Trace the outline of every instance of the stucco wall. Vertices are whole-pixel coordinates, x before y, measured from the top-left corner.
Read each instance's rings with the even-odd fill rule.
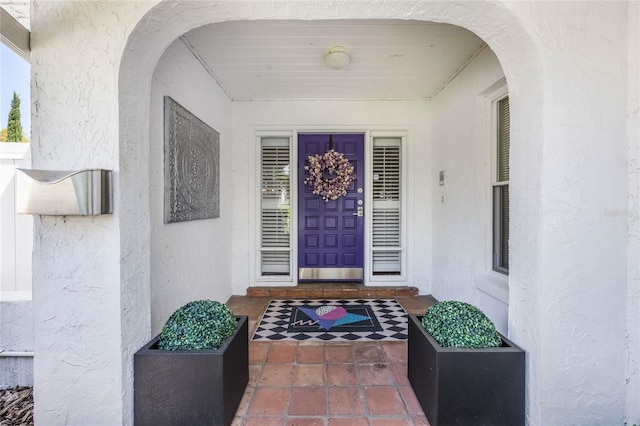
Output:
[[[404,194],[407,198],[406,231],[407,274],[406,281],[395,284],[416,285],[422,294],[429,293],[430,259],[430,209],[429,197],[424,196],[424,190],[428,188],[432,174],[427,160],[430,156],[429,125],[429,106],[427,101],[341,101],[319,100],[314,101],[261,101],[233,103],[234,165],[234,187],[233,270],[234,294],[245,294],[247,284],[255,283],[256,273],[256,251],[260,243],[255,239],[258,193],[258,177],[256,173],[259,169],[256,132],[267,130],[311,131],[395,131],[407,133],[406,156],[406,188]]]
[[[625,392],[625,345],[627,278],[627,221],[625,216],[609,215],[610,211],[624,211],[627,207],[626,123],[627,117],[627,2],[540,2],[534,6],[509,4],[534,28],[545,56],[543,139],[525,142],[521,135],[512,135],[511,191],[522,194],[514,210],[516,217],[512,226],[519,248],[512,252],[512,270],[523,272],[519,263],[528,263],[520,247],[537,244],[539,260],[537,279],[525,288],[517,284],[510,287],[510,319],[526,302],[538,305],[527,320],[537,324],[535,331],[527,324],[529,359],[529,386],[534,389],[529,402],[530,416],[541,424],[573,423],[578,424],[623,423]],[[541,217],[537,234],[522,240],[521,229],[528,226],[519,220],[521,209],[529,207],[530,189],[537,178],[541,186],[539,205]],[[540,144],[542,155],[539,174],[527,176],[513,172],[531,163],[522,144]],[[527,120],[526,114],[515,120]]]
[[[226,302],[231,295],[231,226],[234,221],[232,211],[232,175],[231,161],[233,138],[231,130],[231,102],[210,75],[187,48],[181,40],[177,40],[164,53],[154,74],[151,97],[150,142],[149,149],[151,244],[151,334],[157,334],[173,311],[191,300],[210,299]],[[164,119],[163,98],[166,94],[220,133],[220,218],[164,224]]]
[[[629,225],[627,296],[626,300],[627,324],[625,348],[626,354],[626,365],[625,382],[627,386],[626,409],[626,419],[633,423],[640,424],[640,361],[640,75],[638,71],[640,67],[640,2],[632,2],[629,6],[629,15],[627,41],[628,58],[627,73],[628,84],[627,91],[627,134],[629,153],[628,163],[629,167],[629,204],[626,214]]]
[[[35,0],[32,5],[32,55],[33,167],[60,169],[102,167],[116,170],[116,210],[112,216],[85,218],[42,217],[36,219],[33,264],[36,422],[42,424],[131,424],[132,407],[132,353],[150,336],[150,204],[149,183],[151,78],[162,53],[180,34],[200,25],[229,19],[424,19],[461,25],[481,36],[499,57],[509,84],[512,113],[512,213],[509,327],[513,339],[528,351],[528,417],[530,424],[621,424],[636,412],[637,401],[629,398],[634,380],[629,374],[639,357],[625,347],[638,341],[624,336],[637,316],[626,312],[635,306],[626,299],[638,289],[627,280],[628,228],[626,217],[604,217],[604,210],[619,211],[628,208],[627,141],[630,111],[628,23],[630,2],[495,2],[491,1],[407,2],[351,1],[342,2],[284,1],[240,2],[201,2],[54,2]]]
[[[32,301],[28,300],[2,300],[0,303],[0,351],[25,352],[29,352],[33,351],[34,346],[33,325],[34,327],[33,316]]]
[[[433,210],[433,246],[438,248],[433,253],[433,295],[440,300],[462,300],[477,305],[492,319],[501,332],[507,333],[508,292],[505,299],[500,300],[478,289],[478,283],[487,281],[506,282],[507,278],[491,271],[492,206],[491,195],[491,177],[490,102],[486,100],[487,91],[493,92],[497,89],[496,84],[506,86],[502,69],[494,53],[486,47],[481,54],[432,100],[432,134],[433,146],[432,167],[435,173],[445,170],[445,184],[440,186],[438,180],[432,183],[431,205]]]
[[[34,336],[33,330],[34,326],[32,300],[5,300],[9,292],[5,292],[0,299],[0,389],[18,386],[33,386],[33,358]]]
[[[145,279],[144,263],[136,260],[145,252],[132,242],[144,234],[145,210],[132,203],[122,203],[119,196],[120,163],[118,101],[118,70],[128,35],[151,5],[135,2],[60,2],[36,1],[31,5],[32,113],[32,167],[56,170],[73,170],[93,167],[115,170],[115,210],[113,215],[88,217],[34,216],[33,292],[34,338],[35,421],[39,424],[78,424],[111,425],[123,423],[123,399],[132,399],[132,387],[122,385],[133,382],[128,367],[131,363],[131,353],[137,349],[128,336],[135,335],[141,341],[148,333],[148,316],[143,302],[150,289],[136,284]],[[129,250],[121,252],[121,224],[119,218],[128,208],[136,219],[131,221],[123,239],[128,241]],[[121,281],[121,263],[133,261],[137,265],[128,277],[135,284],[130,287]],[[147,186],[147,168],[136,167],[136,176]],[[135,308],[127,304],[135,295]],[[148,206],[148,200],[141,196],[144,205]],[[148,94],[143,102],[148,105]]]

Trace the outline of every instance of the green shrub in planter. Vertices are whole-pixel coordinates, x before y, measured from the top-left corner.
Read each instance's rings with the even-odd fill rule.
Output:
[[[436,341],[441,347],[479,348],[501,347],[501,340],[500,336],[491,320],[479,309],[467,303],[456,301],[443,301],[432,305],[426,312],[422,319],[422,324],[425,329]]]
[[[134,425],[141,426],[208,425],[231,425],[249,380],[248,333],[248,316],[235,316],[225,304],[209,300],[201,300],[186,304],[173,313],[164,326],[161,334],[157,335],[134,354]]]
[[[173,313],[167,321],[162,330],[158,344],[160,349],[169,350],[184,350],[217,349],[234,333],[237,321],[231,309],[222,303],[210,300],[200,300],[187,303]]]

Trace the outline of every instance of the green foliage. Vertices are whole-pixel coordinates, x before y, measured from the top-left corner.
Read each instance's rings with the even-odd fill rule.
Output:
[[[435,304],[428,308],[422,319],[422,324],[426,331],[443,347],[480,348],[501,346],[501,339],[492,322],[481,310],[467,303],[456,301],[443,301]]]
[[[7,134],[7,130],[6,128],[2,128],[1,130],[0,128],[0,142],[6,142]]]
[[[8,118],[7,135],[6,141],[11,142],[19,142],[23,141],[23,135],[22,128],[20,120],[21,119],[20,110],[20,99],[14,90],[11,105],[11,107]]]
[[[158,344],[160,349],[177,350],[218,349],[226,339],[230,337],[235,330],[237,321],[232,311],[224,304],[210,300],[199,300],[190,302],[175,311],[167,321],[162,330]]]

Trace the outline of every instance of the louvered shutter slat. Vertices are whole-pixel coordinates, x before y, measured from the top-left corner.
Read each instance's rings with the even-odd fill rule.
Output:
[[[503,182],[509,180],[509,165],[510,143],[510,121],[509,98],[507,97],[498,102],[498,181]]]
[[[290,249],[290,147],[288,138],[263,138],[261,142],[261,267],[262,275],[287,275],[290,271],[290,250],[273,251],[279,249]]]
[[[374,200],[384,199],[389,200],[400,200],[400,145],[392,146],[388,145],[376,146],[374,141],[373,156],[373,196]]]

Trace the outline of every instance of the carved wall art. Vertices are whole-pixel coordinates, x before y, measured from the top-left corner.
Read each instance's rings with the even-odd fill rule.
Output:
[[[219,217],[219,133],[192,114],[169,96],[164,96],[165,125],[165,207],[164,222],[169,223]]]

